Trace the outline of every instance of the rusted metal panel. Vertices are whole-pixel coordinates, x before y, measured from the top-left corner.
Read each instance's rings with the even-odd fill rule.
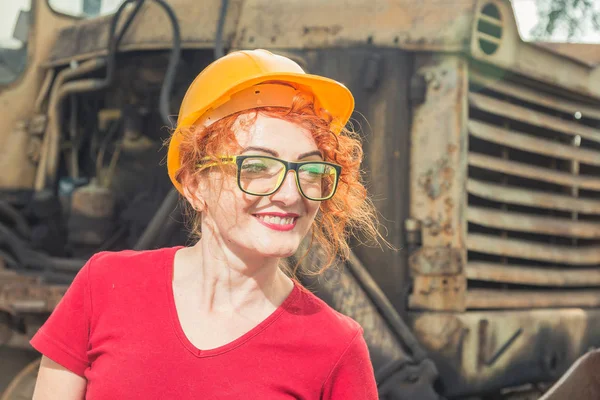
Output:
[[[499,78],[495,79],[481,74],[471,68],[470,78],[471,82],[502,94],[562,112],[569,113],[573,115],[580,111],[582,118],[589,118],[600,119],[600,106],[594,107],[579,102],[571,101],[527,88],[522,85],[518,85],[510,82],[505,79]]]
[[[27,133],[28,121],[35,113],[34,102],[42,87],[46,72],[39,66],[47,56],[55,40],[59,29],[70,24],[73,20],[58,15],[49,10],[47,2],[43,1],[33,1],[32,6],[32,19],[35,25],[30,34],[28,41],[28,51],[27,66],[21,78],[9,85],[0,87],[0,119],[2,126],[0,137],[0,188],[12,190],[32,189],[35,172],[35,166],[30,160],[28,155],[29,141],[25,135]],[[20,140],[15,140],[15,136],[20,136]]]
[[[469,193],[485,199],[492,200],[498,202],[565,211],[569,211],[590,214],[600,214],[600,201],[591,199],[575,198],[569,196],[552,193],[519,188],[494,184],[481,181],[474,179],[469,179],[467,183],[467,189]]]
[[[409,308],[413,310],[444,310],[461,311],[466,308],[465,295],[467,283],[466,278],[464,275],[444,276],[416,276],[414,279],[414,286],[412,294],[409,297]]]
[[[0,284],[9,283],[14,283],[16,282],[24,284],[34,284],[38,282],[38,278],[33,276],[27,276],[19,275],[16,271],[1,269],[0,267]]]
[[[467,309],[515,309],[538,308],[575,307],[600,307],[600,290],[586,290],[568,291],[548,290],[520,291],[510,290],[504,291],[480,289],[473,289],[468,291],[467,296]]]
[[[597,333],[600,329],[600,311],[577,308],[542,309],[499,311],[470,311],[462,313],[440,313],[428,312],[411,313],[408,318],[416,336],[426,348],[440,370],[441,383],[446,388],[445,395],[450,398],[459,397],[474,393],[491,392],[510,386],[555,380],[571,365],[574,360],[589,349],[600,345],[600,339]]]
[[[28,120],[13,121],[16,123],[12,126],[2,126],[7,129],[2,131],[3,135],[0,135],[0,144],[6,139],[6,142],[0,151],[0,168],[3,172],[0,176],[0,188],[14,190],[31,188],[34,182],[36,166],[28,156],[31,140],[31,136],[28,129]],[[0,121],[4,121],[5,110],[0,110]],[[0,103],[2,103],[2,94],[0,94]],[[8,110],[13,109],[9,105]],[[6,118],[11,118],[7,114]]]
[[[71,211],[84,216],[92,218],[112,218],[114,213],[115,201],[113,192],[107,188],[94,184],[90,184],[77,189],[72,196]]]
[[[528,214],[505,211],[473,206],[469,206],[467,210],[467,217],[468,221],[475,224],[498,229],[525,232],[539,233],[541,234],[579,238],[594,239],[600,238],[600,223],[580,221],[575,221],[568,219],[549,216],[536,216]]]
[[[592,67],[584,63],[566,57],[562,57],[551,51],[523,41],[520,36],[511,2],[507,0],[478,0],[474,17],[472,39],[470,43],[470,52],[473,58],[522,75],[527,76],[542,82],[590,96],[600,97],[600,83],[598,79],[598,72]],[[480,46],[479,37],[486,35],[477,28],[482,9],[489,4],[495,5],[498,9],[502,23],[502,28],[499,40],[493,37],[488,39],[493,40],[498,44],[496,49],[491,53]]]
[[[452,248],[447,248],[443,247],[439,248],[422,247],[410,256],[409,262],[411,273],[415,275],[456,275],[462,273],[463,266],[465,261],[462,259],[463,253]]]
[[[600,97],[600,85],[597,80],[598,72],[587,65],[524,42],[520,38],[509,0],[471,0],[462,2],[402,0],[387,0],[375,2],[360,0],[336,0],[324,2],[317,0],[289,0],[281,3],[268,0],[230,0],[224,27],[224,42],[226,48],[255,48],[294,49],[344,47],[350,44],[365,44],[420,51],[466,52],[470,49],[475,58],[566,89],[591,96]],[[72,61],[105,55],[110,16],[80,21],[72,28],[63,31],[46,66],[64,64]],[[215,0],[203,2],[201,7],[189,0],[170,0],[181,26],[183,49],[204,49],[213,47],[221,1]],[[125,36],[121,46],[121,51],[148,50],[165,50],[171,47],[171,33],[169,23],[157,6],[150,4],[144,7]],[[502,19],[498,22],[481,13],[482,7],[490,2],[496,4],[502,10]],[[503,31],[500,39],[477,30],[479,20],[494,24]],[[487,55],[479,46],[479,38],[498,44],[499,51]]]
[[[575,248],[548,244],[544,244],[516,239],[509,239],[480,234],[471,234],[468,235],[467,246],[468,250],[489,254],[555,263],[562,263],[574,265],[593,265],[600,264],[600,247],[581,247]]]
[[[80,60],[106,55],[110,22],[114,15],[108,15],[98,18],[83,20],[60,32],[60,36],[46,62],[46,66],[65,64],[73,60]],[[181,29],[182,48],[192,48],[196,49],[213,48],[215,39],[221,4],[220,0],[204,1],[200,4],[189,0],[169,0],[169,4],[175,13]],[[160,6],[152,2],[146,2],[142,7],[123,38],[119,48],[120,51],[151,50],[170,49],[172,45],[172,29],[168,18]],[[230,0],[223,28],[223,42],[228,48],[235,33],[241,7],[242,0]],[[119,30],[131,10],[125,10],[121,17],[120,25],[116,28]]]
[[[600,178],[589,176],[573,175],[568,173],[532,166],[528,164],[501,159],[481,154],[471,152],[468,156],[468,165],[476,167],[491,170],[521,177],[567,186],[575,186],[581,189],[600,190]]]
[[[600,270],[596,269],[581,269],[558,267],[534,267],[523,265],[507,265],[484,262],[469,262],[466,266],[466,275],[468,279],[495,282],[542,286],[573,287],[583,287],[600,286]]]
[[[66,291],[68,286],[64,285],[47,285],[37,282],[23,282],[16,278],[13,282],[3,281],[0,287],[0,310],[11,314],[36,312],[37,313],[50,313],[56,306]]]
[[[588,399],[596,399],[600,398],[600,385],[598,382],[597,375],[600,363],[600,350],[591,347],[588,352],[575,361],[569,369],[558,381],[553,384],[551,388],[538,398],[538,400]]]
[[[40,282],[40,278],[35,276],[25,276],[4,267],[4,261],[0,257],[0,312],[7,312],[11,314],[23,312],[51,312],[58,303],[64,294],[68,286],[64,285],[46,285]]]
[[[598,43],[580,43],[558,42],[544,42],[536,41],[534,45],[548,49],[556,53],[585,63],[592,67],[600,65],[600,53]]]
[[[38,114],[42,112],[42,106],[45,102],[50,91],[51,86],[55,76],[55,72],[53,68],[46,71],[46,75],[43,82],[42,86],[35,101],[35,105],[34,108],[36,113]]]
[[[411,106],[409,102],[409,86],[413,68],[413,55],[399,49],[386,49],[359,46],[345,49],[323,49],[300,51],[291,51],[285,54],[301,62],[309,73],[324,75],[344,83],[353,93],[357,110],[352,119],[355,128],[363,138],[364,157],[362,165],[369,183],[369,192],[373,199],[378,212],[382,216],[380,229],[388,241],[396,248],[405,248],[406,240],[403,225],[409,213],[409,177]],[[403,251],[396,251],[386,248],[374,250],[371,246],[362,246],[357,239],[352,246],[353,250],[399,313],[406,308],[406,288],[408,284],[408,254]]]
[[[469,102],[476,108],[493,114],[512,119],[547,129],[561,132],[572,135],[578,135],[586,139],[600,143],[600,131],[574,122],[567,121],[563,119],[551,116],[547,114],[535,111],[476,93],[469,93]]]
[[[454,313],[424,313],[414,320],[413,327],[414,331],[422,344],[429,350],[442,351],[446,351],[453,354],[460,347],[464,334],[465,326]]]
[[[469,133],[475,137],[491,142],[505,146],[529,152],[568,160],[572,160],[594,165],[600,166],[600,151],[595,151],[584,148],[566,145],[531,136],[526,133],[502,128],[482,122],[470,120],[468,124],[469,129]]]
[[[243,6],[234,44],[235,48],[260,47],[297,48],[311,48],[334,47],[351,43],[366,43],[388,47],[395,47],[412,50],[432,50],[459,51],[464,49],[469,40],[473,14],[474,1],[449,2],[438,0],[419,1],[415,0],[387,0],[372,2],[361,0],[333,0],[324,2],[320,0],[289,0],[282,2],[267,0],[245,0]]]
[[[462,265],[466,259],[465,240],[466,232],[465,209],[466,205],[467,141],[466,123],[467,113],[468,74],[466,61],[458,56],[436,57],[423,56],[417,59],[416,76],[422,76],[427,85],[424,102],[414,108],[411,138],[410,175],[410,217],[419,222],[422,228],[422,246],[427,249],[448,248],[450,260],[440,257],[428,259],[427,269],[442,274],[455,274],[448,282],[456,283],[449,292],[444,290],[429,296],[431,285],[443,287],[444,277],[415,276],[414,297],[409,306],[436,309],[460,309],[464,304],[462,297],[465,289]],[[418,272],[418,267],[412,273]]]

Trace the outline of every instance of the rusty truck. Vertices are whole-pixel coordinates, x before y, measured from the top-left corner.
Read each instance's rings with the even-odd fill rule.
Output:
[[[382,399],[535,399],[581,355],[600,343],[600,67],[581,57],[569,56],[521,39],[509,0],[328,0],[204,0],[91,1],[23,0],[21,9],[13,7],[11,47],[0,48],[0,358],[5,400],[31,396],[39,360],[27,342],[55,307],[77,271],[92,254],[100,250],[143,249],[189,243],[179,204],[166,173],[164,141],[168,136],[185,89],[198,72],[215,59],[234,49],[265,48],[296,60],[306,71],[331,77],[347,85],[357,98],[353,123],[364,139],[364,176],[382,219],[382,232],[395,249],[366,246],[356,239],[349,259],[322,279],[302,278],[322,299],[363,325]],[[316,247],[302,263],[320,263],[320,253]]]

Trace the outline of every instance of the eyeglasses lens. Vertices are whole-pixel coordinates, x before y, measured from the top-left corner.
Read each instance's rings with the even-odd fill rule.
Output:
[[[331,195],[335,185],[336,171],[333,167],[323,163],[303,164],[298,171],[298,179],[301,188],[306,197],[317,200],[327,198]]]
[[[241,166],[240,173],[240,184],[243,190],[249,193],[260,195],[271,193],[278,187],[282,179],[282,176],[285,171],[285,165],[279,161],[271,159],[258,157],[252,157],[244,160]]]
[[[268,158],[258,157],[251,157],[245,159],[241,165],[240,174],[240,186],[245,192],[258,195],[263,195],[275,192],[279,187],[284,178],[286,168],[282,162]],[[335,184],[337,172],[333,167],[324,163],[317,162],[302,165],[298,171],[298,181],[301,189],[305,196],[310,199],[316,200],[328,198],[332,193],[335,188]]]

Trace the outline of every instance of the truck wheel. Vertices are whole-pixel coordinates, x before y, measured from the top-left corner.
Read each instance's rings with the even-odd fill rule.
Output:
[[[41,358],[38,358],[30,363],[18,373],[8,386],[0,398],[0,400],[28,400],[32,399],[39,368],[41,362]]]

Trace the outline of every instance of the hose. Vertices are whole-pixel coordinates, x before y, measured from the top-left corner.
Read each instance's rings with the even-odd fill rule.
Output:
[[[10,268],[15,269],[19,267],[19,265],[16,259],[6,251],[0,249],[0,260],[6,265]],[[0,271],[1,273],[1,268]]]
[[[167,244],[173,237],[177,232],[180,227],[181,221],[176,218],[174,218],[173,213],[175,213],[179,216],[182,216],[178,205],[169,216],[166,220],[161,231],[157,236],[154,243],[155,246],[163,246]]]
[[[36,189],[41,190],[46,187],[46,176],[50,177],[52,185],[55,185],[59,154],[60,134],[60,123],[59,119],[62,102],[66,96],[73,94],[101,90],[109,86],[114,78],[116,58],[118,47],[124,35],[146,0],[126,0],[119,8],[112,19],[109,31],[109,48],[106,60],[102,60],[108,69],[105,79],[86,79],[68,83],[57,89],[56,101],[50,111],[54,117],[51,121],[52,135],[48,151],[49,155],[47,161],[46,172],[36,183]],[[171,127],[169,116],[169,99],[180,59],[181,41],[180,28],[172,8],[163,0],[152,0],[159,4],[166,12],[172,24],[173,30],[173,46],[164,81],[161,89],[159,110],[164,123]],[[114,37],[119,18],[127,5],[132,2],[136,2],[136,6],[125,22],[117,37]]]
[[[164,10],[171,22],[173,33],[173,40],[171,52],[161,91],[159,98],[159,111],[164,124],[170,127],[173,125],[169,116],[169,100],[179,63],[181,50],[181,38],[180,27],[173,9],[163,0],[153,0]],[[109,86],[113,82],[116,59],[116,54],[119,45],[124,35],[143,4],[146,0],[126,0],[119,8],[116,12],[111,22],[109,30],[109,46],[107,72],[105,79],[103,80],[101,88]],[[128,17],[116,40],[112,40],[116,31],[117,23],[121,14],[127,5],[132,2],[136,2],[136,7]]]
[[[24,266],[24,261],[27,257],[27,247],[9,228],[2,224],[0,224],[0,247],[4,248],[7,252],[13,256],[19,266]]]
[[[75,274],[59,272],[46,271],[41,274],[37,273],[33,276],[40,277],[42,281],[48,284],[61,284],[70,285],[74,278]]]
[[[47,176],[51,187],[56,183],[59,157],[60,152],[61,126],[60,115],[61,117],[63,100],[71,95],[78,93],[84,93],[104,89],[100,81],[95,79],[86,79],[66,83],[57,91],[56,100],[53,106],[49,111],[51,132],[52,133],[48,152],[49,154],[47,168]],[[97,60],[101,63],[104,63],[104,60]]]
[[[216,60],[224,56],[223,34],[225,21],[226,16],[229,3],[229,0],[222,0],[221,3],[220,13],[216,31],[215,42],[214,58]]]
[[[36,114],[40,114],[42,111],[42,105],[46,98],[50,89],[53,80],[55,75],[55,69],[49,69],[46,74],[44,81],[36,99],[34,109]]]
[[[62,85],[66,77],[59,76],[65,71],[60,72],[56,80],[50,101],[49,114],[49,130],[44,139],[48,138],[48,145],[43,147],[44,151],[40,160],[43,171],[36,178],[36,190],[43,190],[47,186],[46,178],[49,177],[51,186],[55,185],[60,151],[60,119],[62,102],[66,96],[77,93],[101,90],[109,86],[114,77],[116,50],[123,37],[145,0],[137,0],[136,7],[128,17],[118,36],[114,38],[117,22],[126,5],[135,0],[127,0],[120,6],[111,22],[109,33],[109,49],[107,58],[87,61],[74,70],[65,72],[65,75],[80,75],[107,66],[107,76],[103,79],[86,79]]]
[[[101,143],[98,153],[96,157],[96,176],[101,186],[106,187],[108,186],[103,184],[106,180],[104,176],[100,176],[102,172],[102,168],[104,164],[104,155],[107,149],[110,140],[114,137],[117,132],[120,125],[118,122],[114,122],[109,128]]]
[[[159,104],[159,111],[164,124],[170,127],[174,125],[171,121],[169,115],[169,100],[180,58],[181,48],[181,37],[179,24],[172,8],[163,0],[153,0],[163,8],[171,22],[173,34],[173,43],[167,69],[161,90]],[[179,197],[178,192],[173,188],[166,196],[161,205],[144,231],[133,248],[137,250],[147,249],[155,245],[156,240],[165,224],[172,211],[176,208]]]
[[[116,53],[121,42],[125,34],[144,3],[146,0],[127,0],[122,3],[113,16],[109,29],[107,64],[107,72],[105,78],[99,81],[101,88],[107,87],[113,82],[116,63]],[[133,2],[137,3],[134,9],[128,16],[124,24],[117,37],[115,39],[115,34],[118,21],[121,15],[128,4]]]
[[[14,225],[15,229],[20,236],[24,238],[31,238],[31,230],[25,218],[21,213],[8,203],[4,201],[0,200],[0,218],[7,217]]]
[[[176,207],[179,199],[179,192],[174,188],[172,188],[163,201],[161,205],[144,231],[134,246],[134,250],[143,250],[150,249],[155,243],[156,239],[160,233],[167,219]]]
[[[60,114],[56,114],[58,97],[60,91],[65,81],[92,72],[105,66],[107,61],[100,59],[94,59],[85,62],[73,69],[66,69],[61,71],[57,74],[53,88],[50,95],[49,104],[49,122],[43,140],[42,147],[40,153],[40,159],[36,173],[35,182],[35,190],[38,192],[46,188],[46,180],[49,169],[54,169],[57,164],[57,160],[51,161],[51,155],[58,151],[58,144],[55,143],[57,135],[60,142],[60,133],[53,132],[57,126],[60,130],[60,124],[52,119],[59,118]]]
[[[163,0],[153,0],[163,8],[171,22],[173,38],[172,48],[168,64],[160,94],[159,101],[159,110],[163,123],[172,128],[174,125],[170,119],[169,101],[178,66],[179,64],[181,52],[181,38],[180,27],[173,9]]]
[[[4,247],[8,249],[8,254],[12,255],[17,264],[22,268],[27,268],[48,271],[54,271],[77,272],[85,264],[85,260],[54,257],[46,255],[28,247],[26,243],[20,239],[7,227],[0,223],[0,245],[5,245]]]

